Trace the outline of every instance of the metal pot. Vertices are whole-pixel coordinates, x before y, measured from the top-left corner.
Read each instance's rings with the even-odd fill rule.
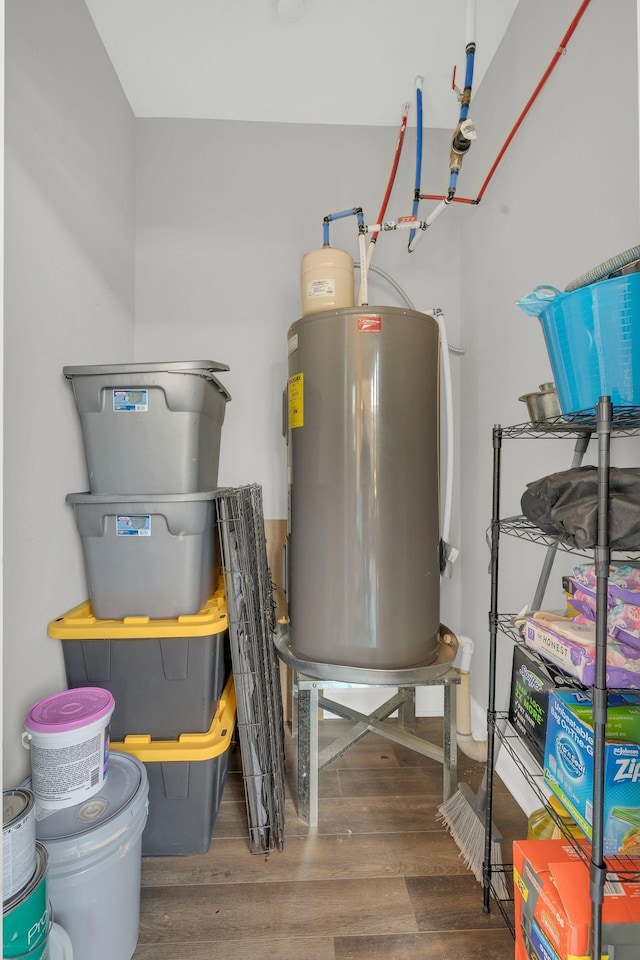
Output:
[[[520,396],[519,400],[526,403],[529,418],[532,424],[537,424],[548,419],[561,417],[561,412],[558,397],[555,388],[555,384],[552,382],[540,385],[539,392],[533,392]]]

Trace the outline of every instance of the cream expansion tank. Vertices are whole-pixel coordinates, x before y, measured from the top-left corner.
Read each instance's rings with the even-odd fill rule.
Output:
[[[288,419],[289,515],[288,566],[289,641],[296,657],[321,663],[389,670],[432,663],[437,657],[439,628],[439,334],[437,321],[429,315],[402,308],[352,306],[306,315],[291,326],[288,335]]]

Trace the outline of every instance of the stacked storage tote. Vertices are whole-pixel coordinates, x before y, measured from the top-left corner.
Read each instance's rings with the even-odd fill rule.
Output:
[[[226,773],[227,750],[235,720],[235,701],[225,655],[227,620],[224,593],[218,589],[216,494],[221,433],[229,393],[215,375],[229,367],[213,360],[65,367],[64,374],[71,382],[81,423],[91,492],[68,494],[82,541],[89,600],[54,620],[49,627],[49,635],[62,641],[69,686],[92,684],[112,692],[116,704],[111,726],[111,751],[134,756],[144,764],[149,782],[149,815],[142,839],[142,855],[196,854],[208,850]]]

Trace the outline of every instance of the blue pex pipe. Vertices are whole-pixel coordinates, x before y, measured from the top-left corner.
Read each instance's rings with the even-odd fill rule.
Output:
[[[323,246],[329,246],[329,223],[334,220],[345,218],[351,216],[357,216],[359,228],[364,231],[364,220],[363,213],[361,208],[349,208],[349,209],[327,215],[324,219],[323,224]]]
[[[422,90],[420,86],[416,86],[416,122],[417,126],[416,143],[416,165],[414,189],[414,198],[412,208],[412,216],[417,218],[421,180],[422,158],[423,120]],[[409,234],[408,246],[410,247],[416,233],[416,229],[412,229]]]
[[[475,47],[467,51],[465,83],[465,90],[473,88],[472,87],[474,67]],[[461,107],[460,118],[461,121],[467,119],[469,108],[469,103],[463,103]]]

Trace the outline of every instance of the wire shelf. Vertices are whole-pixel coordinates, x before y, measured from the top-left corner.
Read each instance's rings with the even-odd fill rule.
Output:
[[[501,519],[499,524],[500,532],[508,535],[546,546],[556,545],[560,551],[589,559],[593,557],[593,548],[583,550],[561,540],[555,536],[543,533],[535,524],[523,515],[519,515]]]
[[[558,827],[563,836],[571,845],[585,864],[591,865],[591,846],[589,841],[580,841],[570,835],[566,827],[547,802],[548,790],[544,790],[544,777],[535,758],[527,751],[530,762],[537,768],[538,772],[534,773],[521,757],[520,745],[526,746],[509,722],[507,713],[495,713],[493,726],[495,734],[518,769]],[[605,860],[607,868],[606,880],[613,885],[617,881],[640,883],[640,871],[637,867],[637,858],[621,856],[607,856]]]
[[[596,423],[595,408],[570,414],[546,419],[535,423],[528,422],[500,428],[502,437],[507,439],[512,438],[551,438],[564,439],[573,437],[588,436],[596,432]],[[640,407],[630,406],[626,407],[615,407],[611,425],[612,433],[618,436],[635,436],[640,434]]]

